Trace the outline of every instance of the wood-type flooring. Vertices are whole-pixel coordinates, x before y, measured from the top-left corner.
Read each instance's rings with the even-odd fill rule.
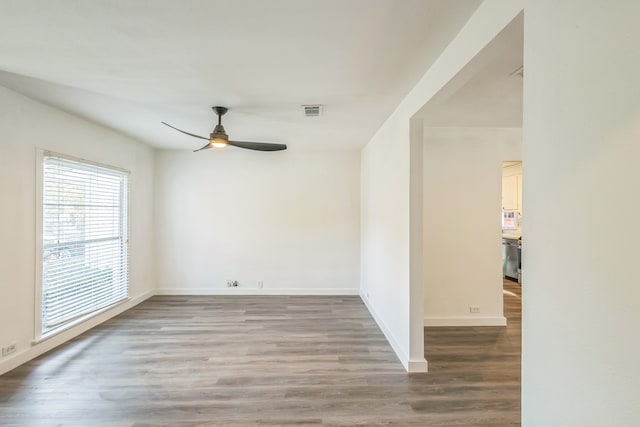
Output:
[[[27,427],[54,426],[102,427],[193,426],[251,427],[255,426],[520,426],[520,286],[506,281],[505,288],[517,294],[504,296],[508,327],[471,327],[425,328],[425,351],[429,364],[429,374],[407,374],[359,297],[297,296],[157,296],[48,353],[0,377],[0,425]]]

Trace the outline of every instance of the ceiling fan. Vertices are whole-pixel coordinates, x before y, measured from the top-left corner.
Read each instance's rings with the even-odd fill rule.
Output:
[[[224,128],[221,123],[221,118],[228,110],[226,107],[216,106],[211,108],[218,116],[218,123],[208,138],[190,133],[177,128],[165,122],[160,122],[163,124],[184,134],[209,141],[206,145],[201,148],[193,151],[195,152],[212,148],[222,148],[228,145],[246,149],[261,151],[278,151],[288,149],[285,144],[251,142],[235,141],[230,141],[228,136]]]

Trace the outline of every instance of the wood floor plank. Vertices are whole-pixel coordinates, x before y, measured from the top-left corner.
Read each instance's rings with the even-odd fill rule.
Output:
[[[425,328],[425,350],[429,363],[430,373],[407,375],[359,297],[345,296],[157,296],[44,355],[0,377],[0,426],[90,426],[94,427],[205,426],[503,426],[520,425],[520,290],[518,285],[507,281],[504,286],[517,296],[504,295],[508,327]]]

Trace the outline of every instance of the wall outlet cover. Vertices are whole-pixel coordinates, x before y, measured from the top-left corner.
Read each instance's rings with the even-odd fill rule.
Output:
[[[11,354],[16,352],[17,348],[17,346],[15,343],[8,346],[2,348],[2,357],[5,357]]]

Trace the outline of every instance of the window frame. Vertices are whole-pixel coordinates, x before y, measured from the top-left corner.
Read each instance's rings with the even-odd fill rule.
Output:
[[[126,303],[131,300],[130,289],[130,278],[131,274],[130,261],[130,221],[131,211],[130,207],[131,181],[131,172],[124,168],[39,148],[36,148],[36,200],[35,235],[35,279],[34,336],[33,345],[44,341],[99,315],[113,308]],[[112,170],[124,174],[126,178],[125,192],[123,194],[124,210],[123,217],[126,222],[124,229],[124,243],[127,248],[125,261],[127,265],[127,296],[123,299],[89,313],[82,315],[59,326],[43,333],[43,314],[42,310],[43,298],[43,262],[44,232],[43,228],[44,210],[44,162],[46,157],[55,157],[88,165]]]

